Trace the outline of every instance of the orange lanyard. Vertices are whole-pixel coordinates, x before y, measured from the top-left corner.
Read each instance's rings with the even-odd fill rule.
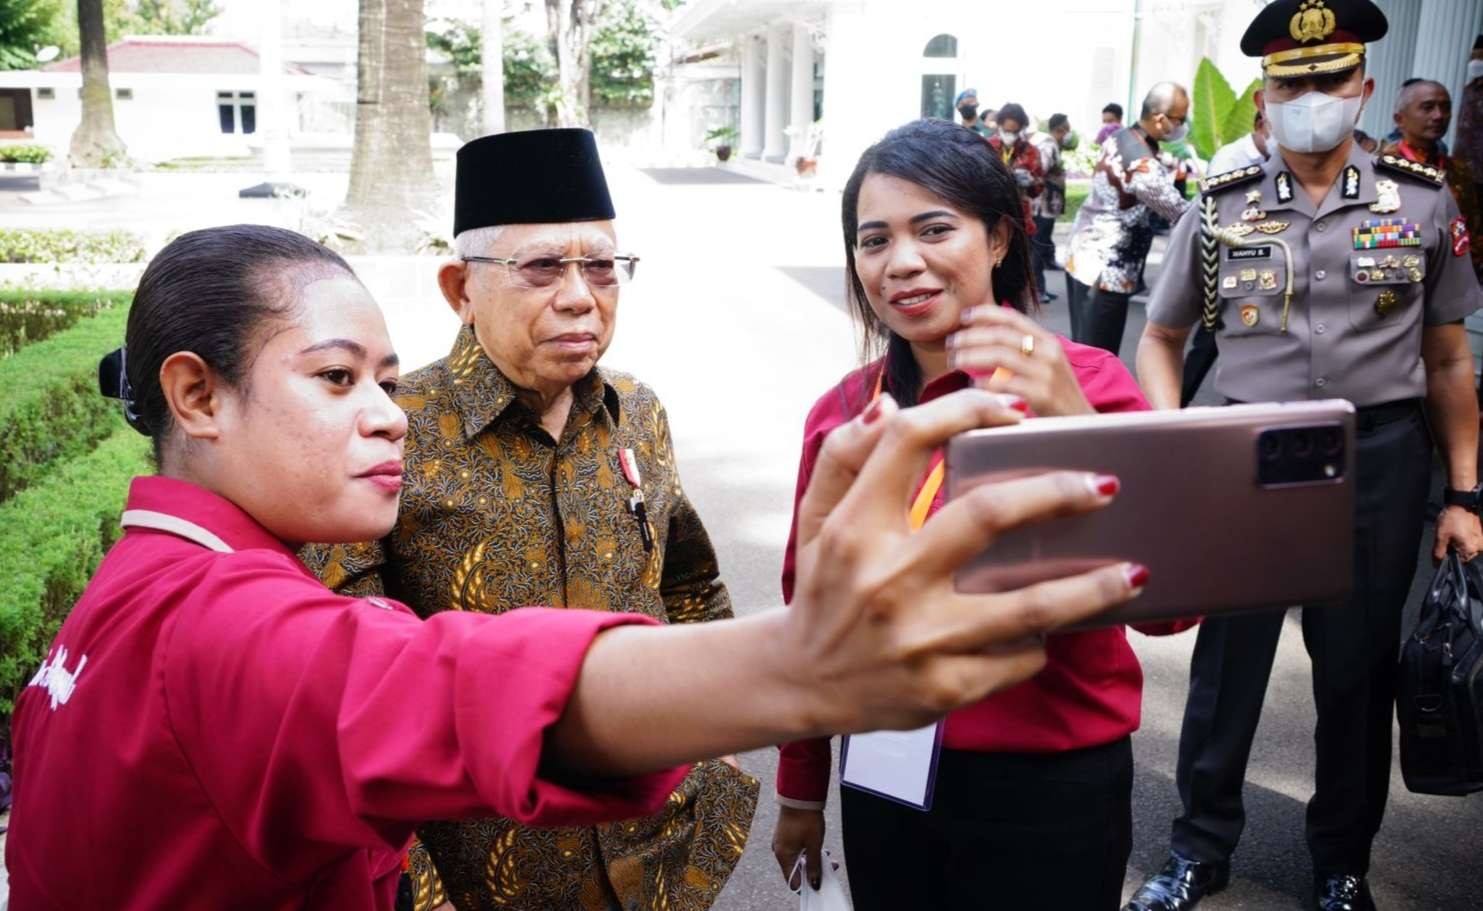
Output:
[[[945,479],[945,459],[941,450],[934,454],[934,464],[920,488],[913,502],[910,513],[910,524],[913,531],[920,530],[926,520]],[[871,400],[872,402],[879,398],[882,392],[885,367],[883,363],[877,375]],[[1012,372],[1003,367],[998,367],[990,379],[1007,379],[1012,376]]]
[[[926,520],[945,478],[945,458],[940,450],[934,454],[935,463],[917,493],[910,510],[910,526],[914,532],[921,529]],[[884,364],[876,379],[872,400],[878,399],[881,394],[883,386]]]

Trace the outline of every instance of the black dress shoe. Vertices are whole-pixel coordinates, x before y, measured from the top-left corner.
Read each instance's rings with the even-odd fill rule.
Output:
[[[1147,880],[1124,907],[1122,911],[1189,911],[1205,896],[1217,893],[1226,887],[1229,881],[1229,864],[1225,862],[1202,862],[1187,858],[1175,852],[1171,852],[1168,860],[1160,872]]]
[[[1314,908],[1318,911],[1375,911],[1375,906],[1367,883],[1364,877],[1350,874],[1328,874],[1315,876],[1314,897]]]

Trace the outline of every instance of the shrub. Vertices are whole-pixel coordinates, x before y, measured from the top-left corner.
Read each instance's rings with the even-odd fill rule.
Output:
[[[18,145],[0,146],[0,162],[12,163],[42,164],[51,158],[51,151],[43,146],[30,144]]]
[[[83,453],[122,425],[118,402],[101,397],[97,389],[98,360],[123,341],[128,308],[118,305],[40,342],[26,346],[10,357],[0,361],[0,388],[6,391],[0,402],[0,502],[47,475],[55,464]]]
[[[63,229],[0,229],[0,263],[64,263],[87,264],[144,262],[145,251],[142,239],[129,231],[78,231]]]
[[[147,439],[123,426],[91,452],[61,466],[43,481],[0,504],[0,525],[6,532],[0,539],[0,578],[7,582],[0,590],[0,712],[10,712],[16,697],[40,663],[61,622],[77,600],[106,551],[120,535],[118,523],[131,477],[152,472]]]
[[[10,356],[22,347],[42,340],[73,325],[81,319],[120,304],[127,304],[132,296],[129,291],[102,291],[0,290],[0,359]]]

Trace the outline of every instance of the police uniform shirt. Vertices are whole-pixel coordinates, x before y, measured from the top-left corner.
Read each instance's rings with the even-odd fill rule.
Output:
[[[1240,238],[1241,248],[1220,243],[1216,291],[1221,323],[1216,388],[1225,397],[1243,402],[1345,397],[1359,407],[1424,396],[1427,384],[1421,356],[1421,328],[1461,320],[1483,305],[1468,255],[1468,235],[1451,194],[1438,178],[1369,156],[1355,144],[1336,182],[1316,207],[1277,152],[1266,163],[1208,179],[1202,187],[1204,195],[1178,222],[1147,311],[1151,322],[1180,329],[1194,325],[1202,316],[1202,229],[1207,197],[1213,200],[1217,224]],[[1293,293],[1283,329],[1284,296],[1290,279]]]

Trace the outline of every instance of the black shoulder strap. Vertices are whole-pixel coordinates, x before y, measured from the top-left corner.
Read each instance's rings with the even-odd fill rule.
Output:
[[[1240,185],[1259,178],[1264,174],[1262,167],[1258,165],[1249,165],[1244,167],[1205,178],[1201,181],[1200,186],[1201,191],[1207,194],[1233,186]]]
[[[1377,157],[1374,161],[1376,168],[1399,173],[1438,186],[1444,186],[1446,182],[1446,174],[1445,170],[1410,160],[1398,155],[1387,153]]]

